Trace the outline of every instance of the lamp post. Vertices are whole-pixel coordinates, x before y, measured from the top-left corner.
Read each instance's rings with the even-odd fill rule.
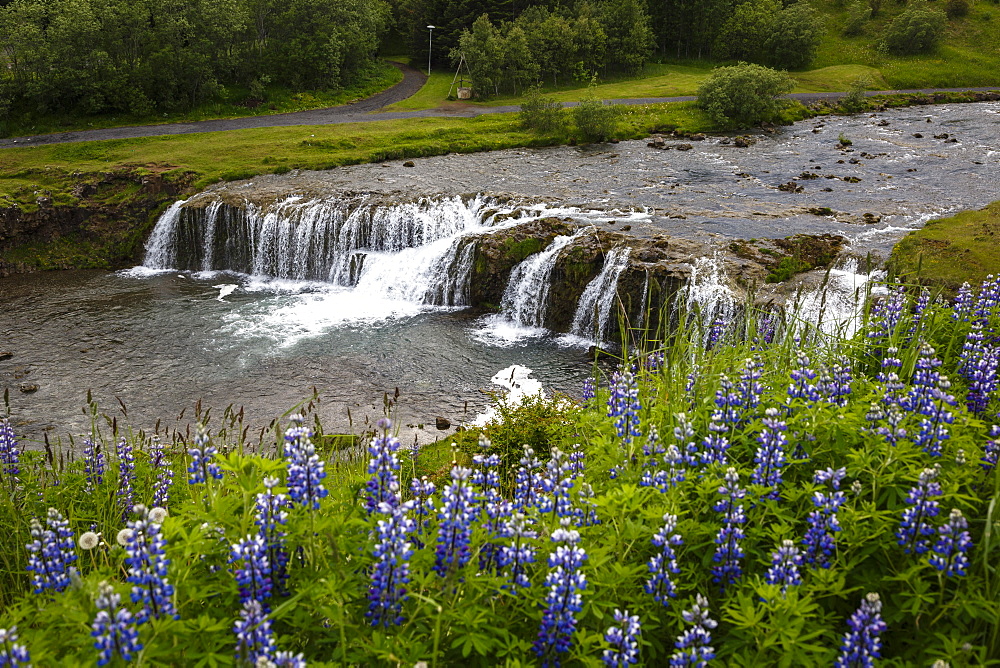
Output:
[[[428,69],[428,78],[431,72],[432,48],[432,39],[433,31],[436,27],[433,25],[428,25],[427,27],[429,31]]]

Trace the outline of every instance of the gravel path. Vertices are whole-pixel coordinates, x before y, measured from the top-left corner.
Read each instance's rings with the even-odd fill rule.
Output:
[[[404,80],[385,91],[351,104],[315,110],[239,118],[90,130],[0,139],[0,148],[170,135],[258,128],[349,123],[433,117],[473,117],[485,114],[506,113],[519,111],[520,105],[491,106],[453,105],[428,110],[401,112],[378,112],[385,107],[410,97],[422,87],[427,78],[423,73],[407,65],[391,63],[403,72]],[[931,94],[943,92],[986,92],[999,90],[995,88],[955,88],[872,91],[866,92],[867,96],[895,94]],[[614,99],[609,102],[626,105],[638,105],[696,100],[695,96]],[[833,100],[843,96],[843,92],[789,94],[785,97],[807,103],[822,100]],[[577,102],[568,102],[565,107],[577,106]]]

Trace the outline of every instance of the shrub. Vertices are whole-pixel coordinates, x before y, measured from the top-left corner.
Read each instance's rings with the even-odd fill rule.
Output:
[[[777,13],[773,27],[768,31],[768,35],[764,42],[765,61],[776,67],[792,69],[804,68],[814,59],[823,35],[824,21],[819,12],[805,3],[796,3]]]
[[[611,137],[616,130],[620,113],[620,106],[607,104],[600,100],[592,90],[587,95],[572,111],[573,120],[584,140],[591,141],[603,141]]]
[[[873,13],[871,6],[859,0],[850,4],[847,10],[847,19],[841,33],[845,36],[856,36],[862,34],[866,23],[871,17]]]
[[[716,68],[708,79],[698,89],[698,105],[708,113],[714,121],[725,127],[747,127],[775,118],[785,103],[778,97],[792,89],[792,82],[787,74],[759,65],[740,62],[736,65]]]
[[[865,92],[871,84],[870,78],[861,75],[852,82],[847,93],[840,99],[839,105],[842,110],[847,113],[858,113],[866,108],[866,99]]]
[[[884,48],[890,53],[898,55],[907,55],[928,52],[934,49],[942,37],[946,23],[945,12],[927,7],[925,3],[917,3],[910,6],[892,21],[888,27],[883,42]]]
[[[535,86],[529,90],[521,107],[519,115],[522,125],[526,128],[545,133],[550,133],[558,131],[563,127],[565,122],[562,103],[542,95],[539,87]]]
[[[947,16],[952,19],[966,16],[969,12],[970,8],[968,0],[948,0],[945,6],[945,11]]]

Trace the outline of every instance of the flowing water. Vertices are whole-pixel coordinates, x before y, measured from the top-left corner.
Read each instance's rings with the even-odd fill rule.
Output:
[[[436,415],[456,422],[474,417],[487,403],[481,391],[496,370],[517,363],[531,368],[546,387],[576,393],[589,368],[585,347],[610,335],[611,294],[630,252],[627,246],[609,251],[604,269],[581,296],[571,335],[557,336],[543,329],[547,281],[557,256],[575,241],[563,236],[516,268],[498,314],[487,316],[467,310],[472,238],[543,216],[569,217],[580,224],[642,236],[665,233],[723,247],[727,238],[778,237],[798,232],[844,234],[857,254],[885,254],[902,234],[939,215],[992,202],[1000,191],[1000,105],[990,103],[896,110],[874,116],[833,118],[797,124],[742,150],[713,137],[687,151],[650,149],[644,141],[576,148],[527,149],[423,159],[411,170],[395,162],[262,178],[217,187],[167,211],[149,239],[144,265],[124,272],[61,272],[0,279],[0,349],[15,353],[0,363],[0,383],[11,390],[11,413],[20,433],[38,439],[43,431],[79,434],[90,428],[81,410],[88,387],[105,410],[121,412],[116,397],[123,402],[133,426],[148,428],[160,417],[169,425],[185,425],[197,398],[217,412],[230,402],[243,406],[255,430],[317,390],[321,397],[319,412],[328,429],[357,431],[381,416],[383,395],[401,391],[396,410],[406,437],[433,438]],[[854,264],[832,270],[827,291],[803,293],[799,310],[822,318],[829,331],[848,328],[857,293],[871,277]],[[692,282],[682,298],[723,320],[736,305],[720,261],[691,257]],[[805,193],[782,192],[776,186],[797,177]],[[850,152],[837,148],[840,133],[854,141]],[[20,393],[20,384],[39,385],[35,393]],[[865,223],[865,212],[882,217],[878,224]],[[831,215],[809,214],[809,210],[829,206]],[[946,131],[956,142],[931,137]]]

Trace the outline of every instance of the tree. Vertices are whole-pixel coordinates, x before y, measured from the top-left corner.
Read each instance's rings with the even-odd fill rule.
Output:
[[[793,82],[787,74],[760,65],[741,62],[734,66],[721,67],[714,69],[710,77],[698,88],[698,103],[716,122],[725,127],[745,128],[775,118],[785,103],[778,97],[792,90]]]
[[[780,0],[749,0],[737,6],[725,22],[717,36],[716,53],[723,58],[731,58],[761,63],[766,58],[765,43],[781,10]]]
[[[819,13],[805,2],[798,2],[778,12],[776,20],[764,43],[765,62],[773,67],[785,69],[800,69],[808,65],[815,56],[823,36],[824,21]]]
[[[887,28],[883,43],[888,52],[898,55],[906,55],[932,51],[942,37],[946,26],[946,18],[944,12],[929,7],[926,2],[917,2],[907,7]]]
[[[645,3],[640,0],[606,0],[600,4],[596,17],[602,27],[607,40],[605,64],[613,69],[635,72],[643,68],[652,52],[654,37],[650,23],[650,18],[644,7]]]

